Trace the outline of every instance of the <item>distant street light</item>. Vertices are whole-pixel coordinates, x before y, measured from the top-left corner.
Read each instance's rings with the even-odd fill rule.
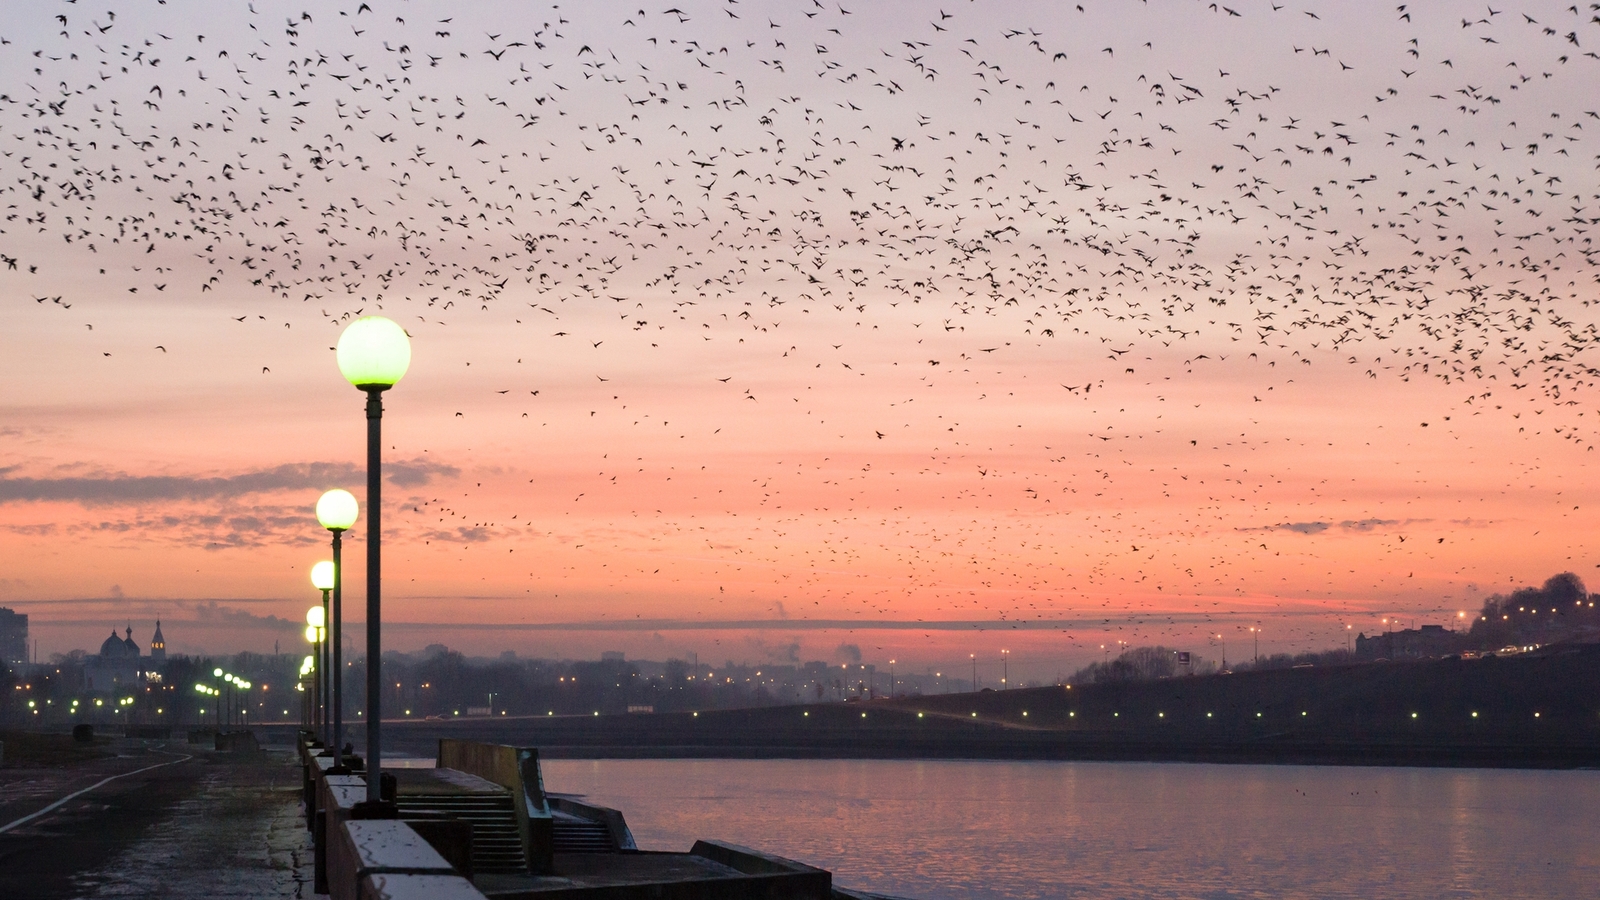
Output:
[[[1003,648],[1001,651],[1003,663],[1002,690],[1006,690],[1009,686],[1008,677],[1008,672],[1009,650]]]
[[[214,698],[220,698],[220,691],[203,684],[196,684],[195,688],[197,692],[205,696],[210,696]],[[214,717],[218,724],[219,731],[221,727],[220,708],[220,699],[214,699]],[[200,712],[203,717],[203,707],[200,707]]]
[[[334,564],[330,561],[320,561],[312,566],[311,579],[314,587],[322,592],[321,623],[309,623],[325,625],[328,620],[329,595],[334,585]],[[328,753],[326,748],[329,738],[327,734],[331,691],[328,678],[324,675],[317,699],[323,708],[323,738],[325,748],[322,755]],[[325,642],[318,658],[318,671],[326,673],[328,667],[327,648]]]
[[[367,622],[366,725],[367,781],[366,802],[374,806],[381,803],[381,700],[383,683],[381,673],[381,447],[382,392],[392,387],[407,371],[411,357],[409,338],[403,328],[388,318],[369,316],[357,319],[345,328],[338,341],[336,355],[341,374],[353,385],[367,394],[366,412],[368,424],[367,447]]]
[[[313,656],[315,661],[313,665],[313,729],[325,742],[326,736],[326,714],[322,704],[324,679],[325,679],[322,646],[325,635],[325,615],[321,606],[309,607],[306,617],[308,623],[305,633],[306,640],[313,645]]]
[[[306,655],[298,672],[300,681],[296,689],[305,693],[304,681],[309,676],[314,676],[315,662],[313,655]],[[302,704],[302,721],[308,730],[314,728],[314,723],[311,718],[312,703],[308,697]]]
[[[342,533],[354,525],[359,515],[359,505],[353,495],[341,489],[334,489],[324,493],[317,503],[317,513],[320,524],[332,534],[332,612],[330,633],[331,645],[331,703],[333,722],[335,769],[343,767],[342,747],[344,743],[342,725],[343,698],[342,681]]]

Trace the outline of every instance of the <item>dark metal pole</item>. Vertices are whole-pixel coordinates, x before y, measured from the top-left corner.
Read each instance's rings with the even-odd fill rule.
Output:
[[[366,650],[367,654],[366,701],[367,802],[377,804],[381,802],[380,784],[381,776],[381,701],[383,681],[381,671],[381,569],[380,560],[381,516],[381,424],[382,410],[381,393],[386,386],[367,386],[368,445],[367,450],[367,569]]]
[[[331,668],[332,682],[332,702],[335,766],[343,766],[342,752],[343,736],[342,710],[343,706],[342,685],[341,621],[342,615],[342,530],[336,529],[332,531],[332,551],[334,567],[334,578],[331,626],[329,634],[332,642]]]
[[[320,633],[322,638],[318,663],[323,675],[320,698],[323,710],[323,737],[325,748],[330,741],[331,709],[331,682],[328,676],[329,647],[327,639],[328,635],[330,589],[322,591],[323,617],[323,627]]]

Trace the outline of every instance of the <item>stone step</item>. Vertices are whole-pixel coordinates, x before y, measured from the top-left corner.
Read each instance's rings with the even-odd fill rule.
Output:
[[[403,794],[396,799],[402,815],[407,812],[444,813],[452,818],[471,823],[473,830],[473,868],[476,873],[525,873],[527,869],[514,807],[508,794]]]
[[[569,817],[561,817],[554,822],[553,835],[553,848],[556,852],[569,853],[609,853],[617,850],[611,838],[609,831],[603,824]]]

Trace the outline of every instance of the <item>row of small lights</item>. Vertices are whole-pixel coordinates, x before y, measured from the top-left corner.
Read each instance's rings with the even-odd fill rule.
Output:
[[[121,713],[121,708],[133,705],[136,699],[132,697],[117,699],[115,713]],[[37,716],[41,711],[37,706],[37,701],[29,699],[26,706]],[[75,714],[80,704],[79,700],[73,699],[70,704],[69,714]],[[96,699],[93,704],[97,707],[104,707],[104,699]],[[46,705],[53,705],[53,701],[47,700]],[[165,709],[158,709],[157,713],[162,713]]]

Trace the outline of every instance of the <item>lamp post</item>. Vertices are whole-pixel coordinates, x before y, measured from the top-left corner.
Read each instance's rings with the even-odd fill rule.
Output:
[[[217,697],[215,713],[217,720],[219,731],[223,730],[230,722],[231,716],[225,716],[222,701],[223,692],[220,690],[214,690],[214,696]],[[215,668],[212,676],[220,679],[224,677],[224,671],[220,668]]]
[[[325,634],[325,619],[321,606],[314,606],[308,609],[306,618],[308,623],[305,633],[305,638],[313,647],[313,729],[325,744],[326,726],[326,709],[322,706],[325,677],[323,660],[322,645]]]
[[[314,587],[322,592],[322,607],[312,607],[313,611],[320,611],[319,621],[312,621],[312,614],[308,611],[308,623],[325,629],[329,619],[329,601],[334,582],[333,573],[334,564],[330,561],[319,561],[311,568],[311,580]],[[320,649],[317,666],[319,672],[323,673],[322,682],[319,688],[318,701],[323,706],[323,730],[324,750],[320,755],[328,755],[329,731],[331,703],[331,688],[327,674],[329,667],[327,646],[325,642]]]
[[[313,683],[313,692],[306,692],[304,683],[307,676],[314,676],[314,656],[306,655],[299,670],[300,683],[296,686],[306,696],[302,703],[302,721],[308,731],[315,727],[312,715],[313,706],[314,688]]]
[[[230,689],[229,696],[233,714],[239,725],[248,726],[247,716],[248,716],[247,694],[241,699],[239,692],[247,692],[252,685],[251,681],[229,674]]]
[[[203,684],[196,684],[195,688],[197,692],[205,696],[210,696],[217,699],[215,701],[214,718],[218,723],[218,730],[221,731],[220,720],[220,691]],[[203,705],[199,710],[203,717]]]
[[[334,742],[334,761],[336,769],[343,769],[343,727],[342,654],[342,533],[354,525],[359,513],[359,506],[354,496],[340,488],[324,492],[317,504],[317,515],[320,524],[332,533],[332,615],[330,624],[331,654],[331,690]]]
[[[357,319],[344,329],[337,344],[336,355],[341,373],[351,384],[367,394],[367,503],[368,509],[367,572],[367,641],[366,704],[367,804],[381,804],[381,699],[383,688],[381,665],[381,446],[382,392],[393,386],[406,373],[411,357],[409,338],[402,327],[385,317],[370,316]]]
[[[1006,649],[1002,649],[1003,672],[1002,679],[1002,690],[1009,690],[1008,669],[1009,653],[1010,651]]]

